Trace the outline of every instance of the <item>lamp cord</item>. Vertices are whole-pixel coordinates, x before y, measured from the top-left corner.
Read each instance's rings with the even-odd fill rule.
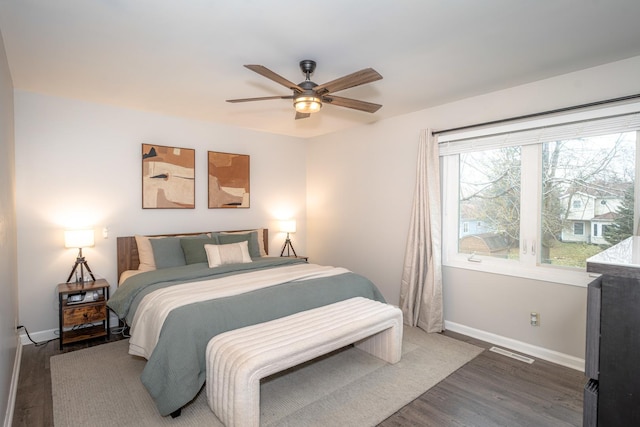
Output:
[[[17,330],[24,329],[25,332],[28,338],[36,347],[45,345],[52,341],[54,341],[58,340],[58,338],[54,338],[46,341],[41,342],[37,342],[32,339],[26,327],[22,325],[18,325],[16,329]]]

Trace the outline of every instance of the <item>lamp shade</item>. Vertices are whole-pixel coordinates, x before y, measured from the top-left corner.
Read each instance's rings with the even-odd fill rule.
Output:
[[[65,230],[64,234],[65,240],[65,248],[81,248],[94,246],[94,229],[83,229],[81,230]]]
[[[282,232],[291,233],[295,233],[296,231],[296,221],[294,220],[282,220],[284,221],[280,221],[280,231]]]

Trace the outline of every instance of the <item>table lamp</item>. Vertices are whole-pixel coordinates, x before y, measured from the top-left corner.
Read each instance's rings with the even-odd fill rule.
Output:
[[[80,230],[65,230],[64,234],[65,238],[65,248],[78,248],[79,252],[71,272],[66,281],[68,283],[70,282],[72,277],[80,265],[80,277],[76,276],[76,282],[84,283],[84,267],[87,271],[95,282],[95,278],[87,262],[82,253],[82,248],[94,246],[94,229],[84,229]]]
[[[287,236],[282,249],[280,256],[284,256],[285,248],[287,252],[287,257],[289,257],[292,251],[294,256],[298,256],[297,255],[292,245],[289,235],[289,233],[296,233],[296,220],[284,220],[280,222],[280,232],[286,232]]]

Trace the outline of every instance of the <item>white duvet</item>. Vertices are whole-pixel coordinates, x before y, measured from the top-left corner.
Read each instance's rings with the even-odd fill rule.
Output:
[[[236,295],[255,290],[293,281],[300,281],[337,275],[349,272],[347,269],[313,264],[297,264],[290,266],[256,271],[214,279],[176,285],[154,291],[143,298],[136,311],[131,327],[131,335],[129,349],[130,354],[143,357],[149,359],[157,343],[165,319],[173,309],[192,303]]]

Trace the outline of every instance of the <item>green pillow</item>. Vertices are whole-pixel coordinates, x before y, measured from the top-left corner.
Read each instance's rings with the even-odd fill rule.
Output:
[[[158,239],[149,239],[150,242],[153,249],[153,253],[156,266],[157,269],[174,267],[187,265],[186,264],[185,256],[181,244],[181,239],[186,237],[169,237]],[[207,234],[193,236],[192,239],[197,239],[208,238]]]
[[[217,233],[213,234],[218,238],[218,244],[227,244],[236,243],[244,241],[248,241],[248,247],[251,258],[257,258],[261,257],[260,248],[258,242],[258,231],[248,233],[244,234],[231,234]]]
[[[203,263],[208,262],[207,255],[204,246],[206,244],[212,244],[216,245],[220,243],[215,235],[211,238],[200,238],[196,239],[190,238],[183,238],[179,240],[183,251],[186,264]]]

